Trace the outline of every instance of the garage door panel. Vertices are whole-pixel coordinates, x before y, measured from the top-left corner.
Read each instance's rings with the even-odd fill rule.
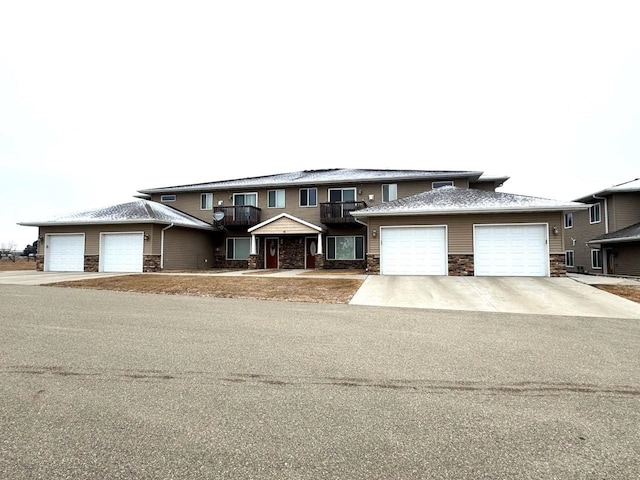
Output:
[[[381,273],[385,275],[446,275],[448,269],[446,255],[446,227],[412,227],[408,228],[398,227],[383,227],[381,231]]]
[[[488,226],[476,225],[474,229],[474,252],[475,274],[479,276],[547,276],[549,263],[548,247],[546,234],[547,230],[546,225],[494,225]]]
[[[102,233],[101,258],[101,271],[106,272],[142,272],[143,268],[143,233]]]
[[[46,263],[45,270],[48,271],[73,272],[80,272],[84,271],[85,234],[69,234],[67,235],[47,235],[45,246]]]

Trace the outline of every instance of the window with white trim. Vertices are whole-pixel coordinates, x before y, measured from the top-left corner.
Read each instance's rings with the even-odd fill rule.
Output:
[[[591,265],[593,269],[602,269],[602,251],[599,249],[592,249],[591,252]]]
[[[317,188],[313,187],[314,188],[302,188],[299,190],[300,194],[300,200],[299,205],[302,207],[317,207]]]
[[[285,189],[279,189],[277,190],[268,190],[268,199],[267,204],[268,208],[285,208]]]
[[[332,236],[327,238],[327,260],[364,260],[364,236]]]
[[[237,238],[227,238],[226,260],[248,260],[250,255],[250,247],[251,237],[239,237]]]
[[[397,199],[397,184],[383,184],[382,187],[382,202],[387,202],[392,201]]]
[[[202,193],[200,197],[201,204],[200,209],[203,210],[212,210],[213,206],[213,193]]]
[[[356,188],[344,188],[342,189],[328,189],[329,198],[329,202],[352,202],[356,201]]]
[[[437,182],[432,182],[432,189],[435,189],[447,186],[454,186],[454,182],[452,181],[435,181]]]
[[[564,228],[567,229],[572,228],[573,226],[573,213],[571,212],[569,212],[564,214]]]
[[[572,250],[568,250],[566,251],[565,252],[565,266],[568,267],[573,267],[575,266],[575,262],[574,251]]]
[[[257,193],[234,193],[233,196],[233,206],[257,206]]]
[[[176,201],[176,195],[162,195],[161,198],[161,202],[172,202]]]
[[[600,223],[601,221],[601,210],[600,203],[597,203],[590,206],[589,209],[590,224]]]

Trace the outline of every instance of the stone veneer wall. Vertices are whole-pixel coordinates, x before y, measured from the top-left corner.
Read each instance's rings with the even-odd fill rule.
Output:
[[[448,274],[451,276],[474,276],[474,258],[473,254],[453,254],[448,256]]]
[[[143,272],[154,272],[162,270],[161,265],[161,255],[144,255],[143,264]]]
[[[36,264],[36,270],[39,271],[44,271],[44,255],[40,254],[37,254],[35,258]]]
[[[305,248],[304,239],[301,237],[281,237],[280,240],[282,242],[279,247],[279,268],[284,269],[305,269]]]
[[[97,255],[85,255],[84,262],[84,271],[87,272],[98,272],[99,270],[99,256]]]
[[[324,269],[325,263],[325,258],[324,254],[316,254],[315,257],[315,269],[317,270]]]
[[[567,273],[565,262],[565,254],[550,254],[550,277],[565,277]]]
[[[369,274],[375,275],[380,274],[380,256],[376,254],[367,254],[366,259],[366,269]]]

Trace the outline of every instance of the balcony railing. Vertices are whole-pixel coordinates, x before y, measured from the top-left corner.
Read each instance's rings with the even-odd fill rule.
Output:
[[[253,206],[247,205],[245,206],[224,206],[214,207],[214,216],[217,212],[221,212],[224,214],[224,218],[219,223],[223,224],[227,227],[231,226],[248,227],[254,226],[260,223],[260,209]]]
[[[350,215],[350,212],[362,209],[367,206],[365,202],[361,201],[352,201],[350,202],[342,202],[320,203],[320,208],[321,222],[327,224],[356,224],[355,218]]]

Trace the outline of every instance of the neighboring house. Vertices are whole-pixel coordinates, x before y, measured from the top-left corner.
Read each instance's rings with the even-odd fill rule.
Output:
[[[45,222],[22,223],[40,227],[39,267],[49,270],[70,268],[62,259],[70,251],[76,259],[72,269],[108,271],[145,271],[200,268],[303,269],[366,268],[370,273],[432,275],[528,275],[553,276],[565,274],[562,232],[563,211],[584,208],[580,203],[549,200],[495,192],[509,177],[489,177],[478,171],[441,171],[325,169],[196,184],[139,190],[146,200],[113,207],[122,214],[113,217],[108,210],[98,210]],[[126,252],[131,261],[116,263],[117,252]],[[132,215],[132,210],[143,208],[154,213],[147,215]]]
[[[566,212],[563,225],[567,270],[573,272],[630,276],[640,276],[640,179],[634,179],[576,199],[576,201],[588,204],[589,208],[585,210]]]

